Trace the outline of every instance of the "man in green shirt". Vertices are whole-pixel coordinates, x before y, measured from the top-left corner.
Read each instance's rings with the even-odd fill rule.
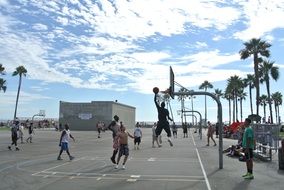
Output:
[[[244,176],[243,174],[244,179],[254,179],[253,172],[253,150],[255,145],[254,144],[254,133],[252,128],[250,127],[251,121],[249,118],[246,118],[244,123],[245,129],[243,136],[242,146],[243,146],[244,151],[246,160],[247,172]]]

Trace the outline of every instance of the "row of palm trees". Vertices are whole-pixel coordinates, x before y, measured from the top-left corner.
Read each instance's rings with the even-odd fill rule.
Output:
[[[24,66],[20,66],[15,69],[15,70],[12,74],[12,76],[19,76],[18,90],[17,93],[15,109],[14,114],[14,120],[15,120],[17,116],[17,112],[19,96],[21,87],[22,79],[23,75],[25,77],[27,73],[27,71],[25,67]],[[2,78],[0,78],[0,92],[3,91],[5,93],[7,89],[7,85],[6,80],[5,80]],[[0,75],[5,75],[5,66],[4,68],[2,64],[0,64]]]
[[[268,104],[269,108],[270,122],[273,123],[273,113],[272,104],[274,104],[275,118],[277,122],[280,122],[279,110],[279,106],[282,105],[282,95],[279,91],[271,94],[270,89],[270,82],[272,79],[276,81],[278,80],[280,75],[278,67],[273,64],[276,62],[265,59],[270,57],[270,50],[271,44],[267,43],[267,42],[260,39],[253,38],[249,41],[244,43],[244,49],[240,50],[239,54],[241,59],[246,59],[252,56],[254,65],[254,74],[248,74],[246,78],[243,79],[236,75],[230,77],[227,81],[227,85],[223,94],[222,89],[215,89],[214,95],[219,99],[223,98],[227,100],[229,105],[229,123],[239,120],[238,116],[239,114],[239,107],[240,109],[240,118],[242,122],[243,118],[243,102],[246,98],[248,94],[244,91],[247,87],[249,91],[250,108],[251,114],[254,114],[252,92],[255,87],[256,93],[255,91],[256,97],[255,96],[256,104],[256,115],[259,116],[259,106],[264,106],[264,116],[266,119],[266,107]],[[206,80],[198,87],[206,92],[214,87],[209,81]],[[260,96],[260,84],[265,84],[266,88],[266,95]],[[184,107],[184,102],[187,97],[185,96],[181,96],[177,98],[181,103],[181,109],[185,108]],[[205,96],[205,124],[207,121],[207,96]],[[185,88],[181,88],[180,91],[185,91]]]

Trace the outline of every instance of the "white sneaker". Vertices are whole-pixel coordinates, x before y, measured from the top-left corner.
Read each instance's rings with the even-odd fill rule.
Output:
[[[118,169],[119,165],[117,164],[115,167],[115,169]]]
[[[126,169],[125,165],[122,165],[122,169],[125,170]]]
[[[173,144],[170,138],[168,138],[168,143],[169,141],[170,146],[173,146]]]

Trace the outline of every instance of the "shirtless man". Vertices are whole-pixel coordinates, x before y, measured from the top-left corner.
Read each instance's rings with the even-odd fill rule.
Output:
[[[128,138],[128,136],[132,138],[134,138],[134,136],[133,136],[124,130],[127,129],[122,125],[121,124],[120,131],[121,132],[118,132],[117,136],[119,140],[120,145],[119,148],[119,154],[117,160],[117,164],[115,168],[117,169],[119,165],[120,160],[123,154],[125,156],[124,159],[122,166],[122,169],[126,169],[125,166],[125,164],[129,155]]]

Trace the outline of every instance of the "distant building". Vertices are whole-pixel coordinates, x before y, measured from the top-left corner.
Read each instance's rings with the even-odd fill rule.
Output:
[[[121,121],[129,128],[134,128],[135,124],[135,112],[136,108],[134,107],[119,103],[116,100],[115,102],[111,101],[93,101],[89,103],[80,103],[68,102],[60,101],[59,116],[59,123],[62,123],[63,127],[65,123],[70,124],[70,130],[96,130],[96,125],[99,121],[104,122],[106,126],[113,120],[113,115],[118,115]]]

